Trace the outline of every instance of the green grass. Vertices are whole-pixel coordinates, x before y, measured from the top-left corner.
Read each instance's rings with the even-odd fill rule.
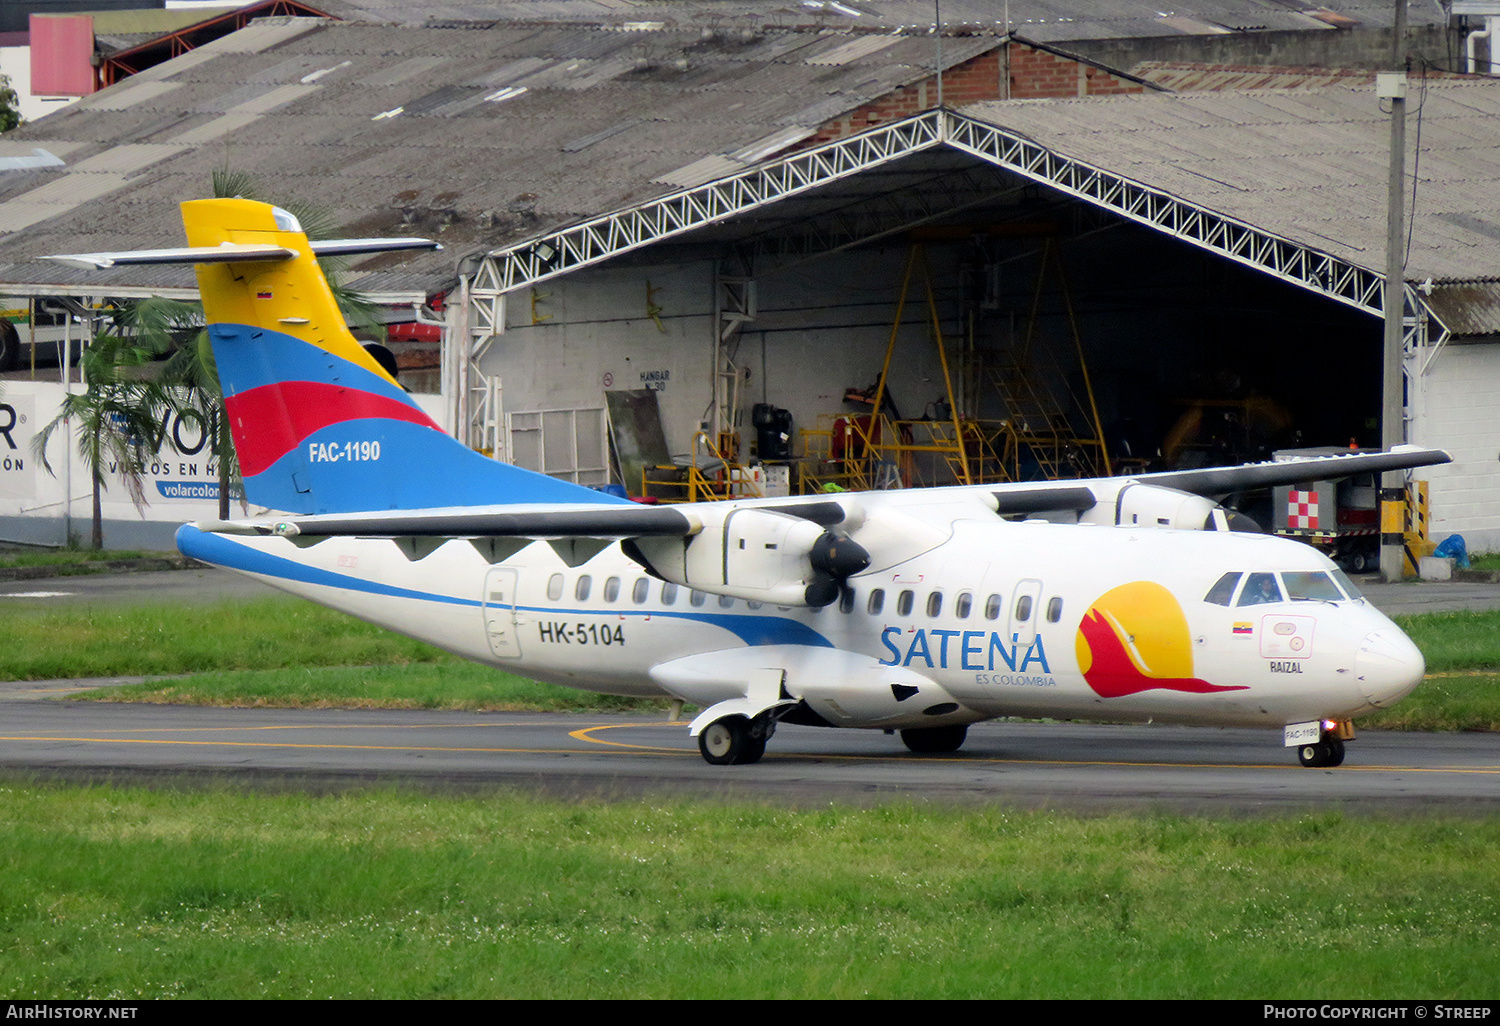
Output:
[[[666,708],[666,700],[622,698],[545,684],[478,664],[456,661],[389,666],[300,668],[211,673],[96,690],[76,697],[90,700],[232,706],[459,709],[481,711],[622,711]]]
[[[1398,616],[1392,618],[1418,646],[1425,656],[1429,674],[1462,670],[1494,670],[1500,673],[1500,610],[1453,612]]]
[[[1500,901],[1492,876],[1500,857],[1500,822],[1346,819],[1335,813],[1223,822],[1164,816],[1086,818],[991,809],[839,808],[800,810],[688,802],[561,803],[532,795],[461,798],[378,791],[314,796],[10,786],[0,793],[0,990],[13,1000],[40,998],[827,997],[1491,999],[1500,973]]]
[[[1500,571],[1500,553],[1470,553],[1471,569],[1487,571]]]
[[[130,550],[86,550],[62,549],[28,550],[0,550],[0,568],[9,568],[49,566],[58,568],[60,573],[65,575],[74,567],[80,572],[93,572],[89,564],[121,560],[148,558],[173,558],[177,553]]]
[[[1500,732],[1500,674],[1457,671],[1430,675],[1408,696],[1391,708],[1362,717],[1357,722],[1357,726],[1391,730],[1470,731]]]
[[[305,667],[452,662],[455,658],[439,650],[308,602],[272,598],[253,602],[204,605],[64,607],[4,607],[0,612],[0,628],[7,642],[0,646],[0,680],[25,680]]]

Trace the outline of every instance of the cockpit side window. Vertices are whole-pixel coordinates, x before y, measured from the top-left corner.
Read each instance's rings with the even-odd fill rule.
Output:
[[[1363,599],[1362,593],[1350,578],[1341,570],[1335,569],[1332,573],[1334,578],[1347,596],[1351,599],[1358,600]]]
[[[1208,603],[1229,607],[1232,600],[1235,589],[1242,576],[1242,572],[1227,572],[1215,583],[1203,600]]]
[[[1274,573],[1251,573],[1236,605],[1241,606],[1278,602],[1282,601],[1282,595]]]
[[[1344,597],[1327,572],[1285,572],[1281,575],[1288,597],[1293,600],[1322,601],[1341,601]]]

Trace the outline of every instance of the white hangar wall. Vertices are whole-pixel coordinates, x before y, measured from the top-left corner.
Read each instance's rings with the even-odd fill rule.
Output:
[[[1500,341],[1474,344],[1449,344],[1437,353],[1423,381],[1419,418],[1414,427],[1414,442],[1442,447],[1451,453],[1454,463],[1417,475],[1429,477],[1432,512],[1431,537],[1437,541],[1455,533],[1463,535],[1469,551],[1500,551],[1500,417],[1496,417],[1496,397],[1500,392]]]
[[[481,371],[500,382],[505,412],[594,409],[603,406],[605,390],[656,388],[668,447],[675,455],[689,452],[694,432],[711,416],[715,301],[713,263],[702,261],[591,268],[538,286],[534,293],[519,290],[507,303],[507,329],[482,358]],[[736,364],[747,372],[740,386],[740,432],[743,453],[754,439],[750,406],[763,401],[790,410],[795,431],[817,427],[818,415],[860,411],[841,402],[846,387],[864,387],[876,381],[884,358],[907,254],[905,246],[838,256],[756,278],[757,315],[730,345]],[[927,307],[919,280],[913,281],[893,362],[891,390],[903,417],[916,417],[944,392],[941,366],[929,336]],[[953,268],[935,252],[933,275],[946,331],[955,330],[957,307],[952,297]],[[950,361],[958,351],[957,339],[949,339]],[[648,301],[656,308],[654,320],[648,313]]]

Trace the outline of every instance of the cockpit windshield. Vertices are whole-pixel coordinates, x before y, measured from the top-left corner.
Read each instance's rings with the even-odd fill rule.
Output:
[[[1247,572],[1234,571],[1223,574],[1203,597],[1205,602],[1218,605],[1240,607],[1286,601],[1314,601],[1337,602],[1347,599],[1360,600],[1364,597],[1357,587],[1341,570],[1328,571]]]
[[[1288,597],[1293,600],[1316,601],[1341,601],[1344,596],[1327,572],[1286,572],[1281,575]]]

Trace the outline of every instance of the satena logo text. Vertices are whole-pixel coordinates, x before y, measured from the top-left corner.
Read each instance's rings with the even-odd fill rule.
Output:
[[[1035,672],[1045,676],[1034,679],[1030,677],[1003,678],[998,676],[984,683],[1052,685],[1050,668],[1041,636],[1037,635],[1023,648],[1017,633],[1008,640],[996,632],[917,629],[912,633],[903,653],[900,646],[903,629],[891,625],[882,631],[881,643],[892,658],[879,660],[882,665],[912,666],[916,662],[929,668],[992,672],[1001,667],[1022,675]]]

